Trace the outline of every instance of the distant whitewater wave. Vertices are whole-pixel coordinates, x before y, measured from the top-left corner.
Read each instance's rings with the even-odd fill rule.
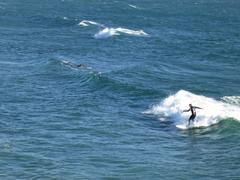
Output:
[[[140,9],[135,5],[129,4],[127,5],[135,9]]]
[[[146,37],[150,35],[148,34],[142,30],[134,30],[118,27],[120,28],[105,28],[94,35],[95,38],[98,39],[107,38],[113,36],[121,35],[122,34],[126,34],[136,36],[144,36]]]
[[[135,36],[139,36],[146,37],[150,35],[148,34],[142,30],[133,30],[125,28],[120,27],[116,28],[111,28],[104,26],[105,25],[93,21],[83,20],[78,25],[85,27],[92,25],[94,25],[98,27],[100,27],[100,31],[95,34],[94,37],[94,38],[99,39],[110,38],[108,37],[117,36],[122,34],[126,34]]]
[[[143,113],[152,114],[161,116],[161,121],[166,119],[162,117],[170,117],[178,128],[187,129],[188,119],[191,113],[182,113],[183,110],[189,108],[188,104],[192,103],[194,106],[198,106],[204,109],[197,110],[197,116],[192,127],[205,127],[210,126],[217,123],[222,120],[230,118],[240,121],[240,107],[238,106],[227,103],[203,96],[194,94],[190,92],[183,90],[177,91],[177,93],[166,98],[159,104],[154,106],[148,110]]]
[[[78,24],[78,25],[86,27],[90,25],[95,25],[98,26],[103,27],[105,26],[101,24],[93,21],[84,20],[82,21]]]

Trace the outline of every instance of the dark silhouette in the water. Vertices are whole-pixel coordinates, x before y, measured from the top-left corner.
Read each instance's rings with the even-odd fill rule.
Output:
[[[83,64],[80,64],[76,65],[76,67],[85,67],[85,65]]]
[[[81,68],[88,67],[86,65],[82,64],[75,64],[68,61],[63,61],[61,62],[71,67],[76,68]]]
[[[183,112],[187,112],[191,111],[191,116],[190,116],[188,121],[188,125],[190,125],[190,121],[194,122],[194,120],[196,116],[196,109],[203,109],[201,108],[196,106],[192,106],[192,104],[189,104],[189,108],[190,107],[188,110],[184,110]]]

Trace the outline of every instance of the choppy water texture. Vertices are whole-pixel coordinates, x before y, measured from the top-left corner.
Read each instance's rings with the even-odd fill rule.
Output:
[[[122,179],[240,179],[240,173],[240,69],[240,2],[235,0],[169,0],[128,0],[124,1],[110,0],[43,0],[39,1],[23,0],[0,0],[0,165],[0,179]],[[186,124],[190,113],[182,113],[189,103],[204,108],[197,111],[198,115],[194,124],[189,130]]]

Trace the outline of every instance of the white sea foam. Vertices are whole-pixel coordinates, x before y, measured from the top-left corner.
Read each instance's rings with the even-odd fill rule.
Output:
[[[135,9],[139,9],[138,8],[136,5],[128,4],[129,6]]]
[[[109,27],[105,28],[101,30],[93,36],[97,39],[107,38],[113,36],[124,34],[132,35],[135,36],[142,36],[146,37],[150,35],[148,34],[142,30],[132,30],[124,28],[118,27],[120,28],[107,28]]]
[[[225,96],[221,98],[223,101],[228,103],[236,105],[240,105],[240,96]]]
[[[159,104],[154,106],[148,110],[143,113],[153,114],[161,116],[161,120],[166,120],[162,117],[168,117],[174,121],[175,125],[179,128],[184,129],[188,128],[187,124],[190,113],[181,113],[185,109],[189,109],[188,104],[192,103],[194,106],[198,106],[204,109],[197,109],[197,116],[192,127],[206,127],[215,124],[224,119],[231,118],[236,119],[234,120],[240,121],[240,106],[234,105],[220,101],[215,100],[215,99],[199,95],[194,94],[190,92],[183,90],[177,91],[177,93],[166,98]]]
[[[85,27],[90,25],[103,26],[102,24],[92,21],[85,20],[81,21],[78,25],[83,26]]]
[[[99,32],[94,35],[95,38],[98,39],[102,39],[117,35],[121,35],[113,28],[104,28],[104,29],[99,31]]]
[[[124,34],[126,34],[134,36],[139,36],[146,37],[150,35],[148,34],[142,30],[133,30],[125,28],[120,27],[116,28],[107,27],[102,24],[98,23],[93,21],[83,20],[78,25],[86,27],[90,25],[94,25],[99,27],[100,29],[100,31],[95,34],[94,37],[94,38],[99,39],[104,39],[110,37],[119,35]]]

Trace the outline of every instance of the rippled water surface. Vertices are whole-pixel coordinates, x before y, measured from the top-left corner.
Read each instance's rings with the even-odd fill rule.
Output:
[[[28,0],[0,0],[0,165],[0,179],[149,179],[240,179],[240,154],[240,69],[240,2],[231,0],[187,0],[146,0],[139,1],[133,0],[118,1],[114,0],[44,0],[36,2]],[[191,127],[186,126],[189,113],[181,113],[190,103],[203,108],[197,111],[197,118]]]

